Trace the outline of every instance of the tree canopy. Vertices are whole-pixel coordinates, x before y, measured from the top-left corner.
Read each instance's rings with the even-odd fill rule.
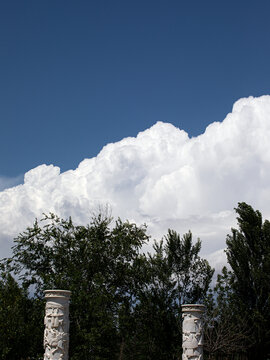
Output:
[[[239,353],[245,355],[245,359],[268,359],[270,355],[270,224],[268,220],[263,221],[261,212],[255,209],[242,201],[235,210],[237,215],[238,229],[232,228],[226,239],[227,247],[226,251],[229,268],[224,267],[222,273],[218,275],[215,288],[208,295],[208,308],[206,332],[206,348],[210,354],[223,355],[236,360]]]
[[[181,353],[181,321],[180,306],[183,301],[202,302],[207,292],[213,272],[207,261],[200,258],[199,254],[201,245],[199,240],[193,245],[191,232],[182,237],[171,229],[160,243],[156,243],[151,254],[143,253],[143,247],[149,240],[145,225],[141,226],[117,219],[114,224],[110,218],[101,214],[93,217],[87,226],[75,225],[71,219],[62,219],[54,214],[50,214],[28,228],[14,240],[13,256],[2,263],[19,280],[18,293],[24,288],[24,298],[32,297],[32,301],[43,301],[43,290],[56,288],[72,290],[70,309],[70,359],[148,359],[152,358],[163,359],[167,358],[178,359]],[[41,333],[43,326],[42,322],[36,325]],[[24,357],[18,353],[17,358]]]
[[[241,312],[241,316],[245,317],[248,325],[252,329],[253,339],[253,344],[250,349],[250,353],[255,357],[263,359],[270,355],[270,251],[270,222],[267,220],[263,221],[261,213],[257,210],[256,211],[249,205],[245,203],[239,203],[236,210],[239,229],[232,229],[232,234],[227,236],[227,250],[226,250],[228,262],[231,268],[230,277],[231,286],[234,296],[233,300],[237,307]]]
[[[263,221],[261,213],[245,203],[239,203],[236,209],[238,228],[233,228],[227,238],[227,250],[228,268],[224,267],[215,283],[211,283],[214,271],[206,260],[200,257],[201,240],[194,241],[190,231],[182,236],[172,229],[159,241],[154,241],[153,249],[149,254],[143,251],[150,240],[146,226],[141,226],[119,219],[115,221],[104,214],[93,216],[88,225],[75,225],[71,218],[63,219],[54,214],[46,215],[15,238],[12,257],[1,261],[0,292],[0,359],[15,360],[43,359],[43,343],[44,289],[71,289],[70,316],[70,360],[108,359],[113,360],[181,359],[182,348],[181,337],[181,303],[204,303],[207,308],[205,319],[205,358],[219,360],[258,359],[267,360],[270,354],[270,224],[268,220]]]

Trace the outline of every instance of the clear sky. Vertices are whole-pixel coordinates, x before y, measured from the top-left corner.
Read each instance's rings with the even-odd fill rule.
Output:
[[[43,163],[60,166],[62,172],[76,167],[82,159],[94,157],[108,143],[114,142],[128,136],[134,136],[159,121],[169,122],[195,136],[204,132],[206,126],[215,121],[222,121],[237,99],[250,95],[257,96],[269,93],[270,79],[270,1],[232,1],[128,0],[62,1],[11,0],[0,2],[0,174],[7,177],[15,177]]]

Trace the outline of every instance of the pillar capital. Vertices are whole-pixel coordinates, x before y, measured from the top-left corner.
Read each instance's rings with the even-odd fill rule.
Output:
[[[195,312],[204,313],[205,309],[205,306],[201,304],[185,304],[181,306],[182,310],[183,313],[190,312]]]
[[[71,291],[65,290],[45,290],[44,292],[46,300],[54,298],[62,298],[67,300],[68,301],[70,297],[71,293]]]

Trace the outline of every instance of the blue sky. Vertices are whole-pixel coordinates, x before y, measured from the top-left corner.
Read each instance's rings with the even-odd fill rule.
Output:
[[[160,120],[171,123],[194,136],[204,132],[206,126],[215,121],[222,121],[237,99],[250,95],[257,96],[269,93],[270,77],[270,1],[265,1],[149,1],[145,0],[83,1],[27,1],[10,1],[0,2],[0,117],[1,121],[0,144],[0,176],[15,177],[43,163],[60,166],[62,172],[76,167],[82,159],[94,157],[108,143],[118,141],[127,136],[134,136]]]

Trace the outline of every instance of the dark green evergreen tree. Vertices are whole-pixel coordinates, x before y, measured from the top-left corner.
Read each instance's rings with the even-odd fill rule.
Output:
[[[239,229],[232,229],[232,234],[227,236],[227,250],[226,250],[228,262],[231,267],[231,284],[234,295],[234,301],[236,302],[239,314],[247,320],[249,326],[252,330],[253,338],[253,344],[249,350],[248,354],[250,359],[267,359],[270,355],[270,222],[267,220],[263,221],[261,213],[257,210],[256,211],[248,204],[243,202],[238,204],[236,210]]]

